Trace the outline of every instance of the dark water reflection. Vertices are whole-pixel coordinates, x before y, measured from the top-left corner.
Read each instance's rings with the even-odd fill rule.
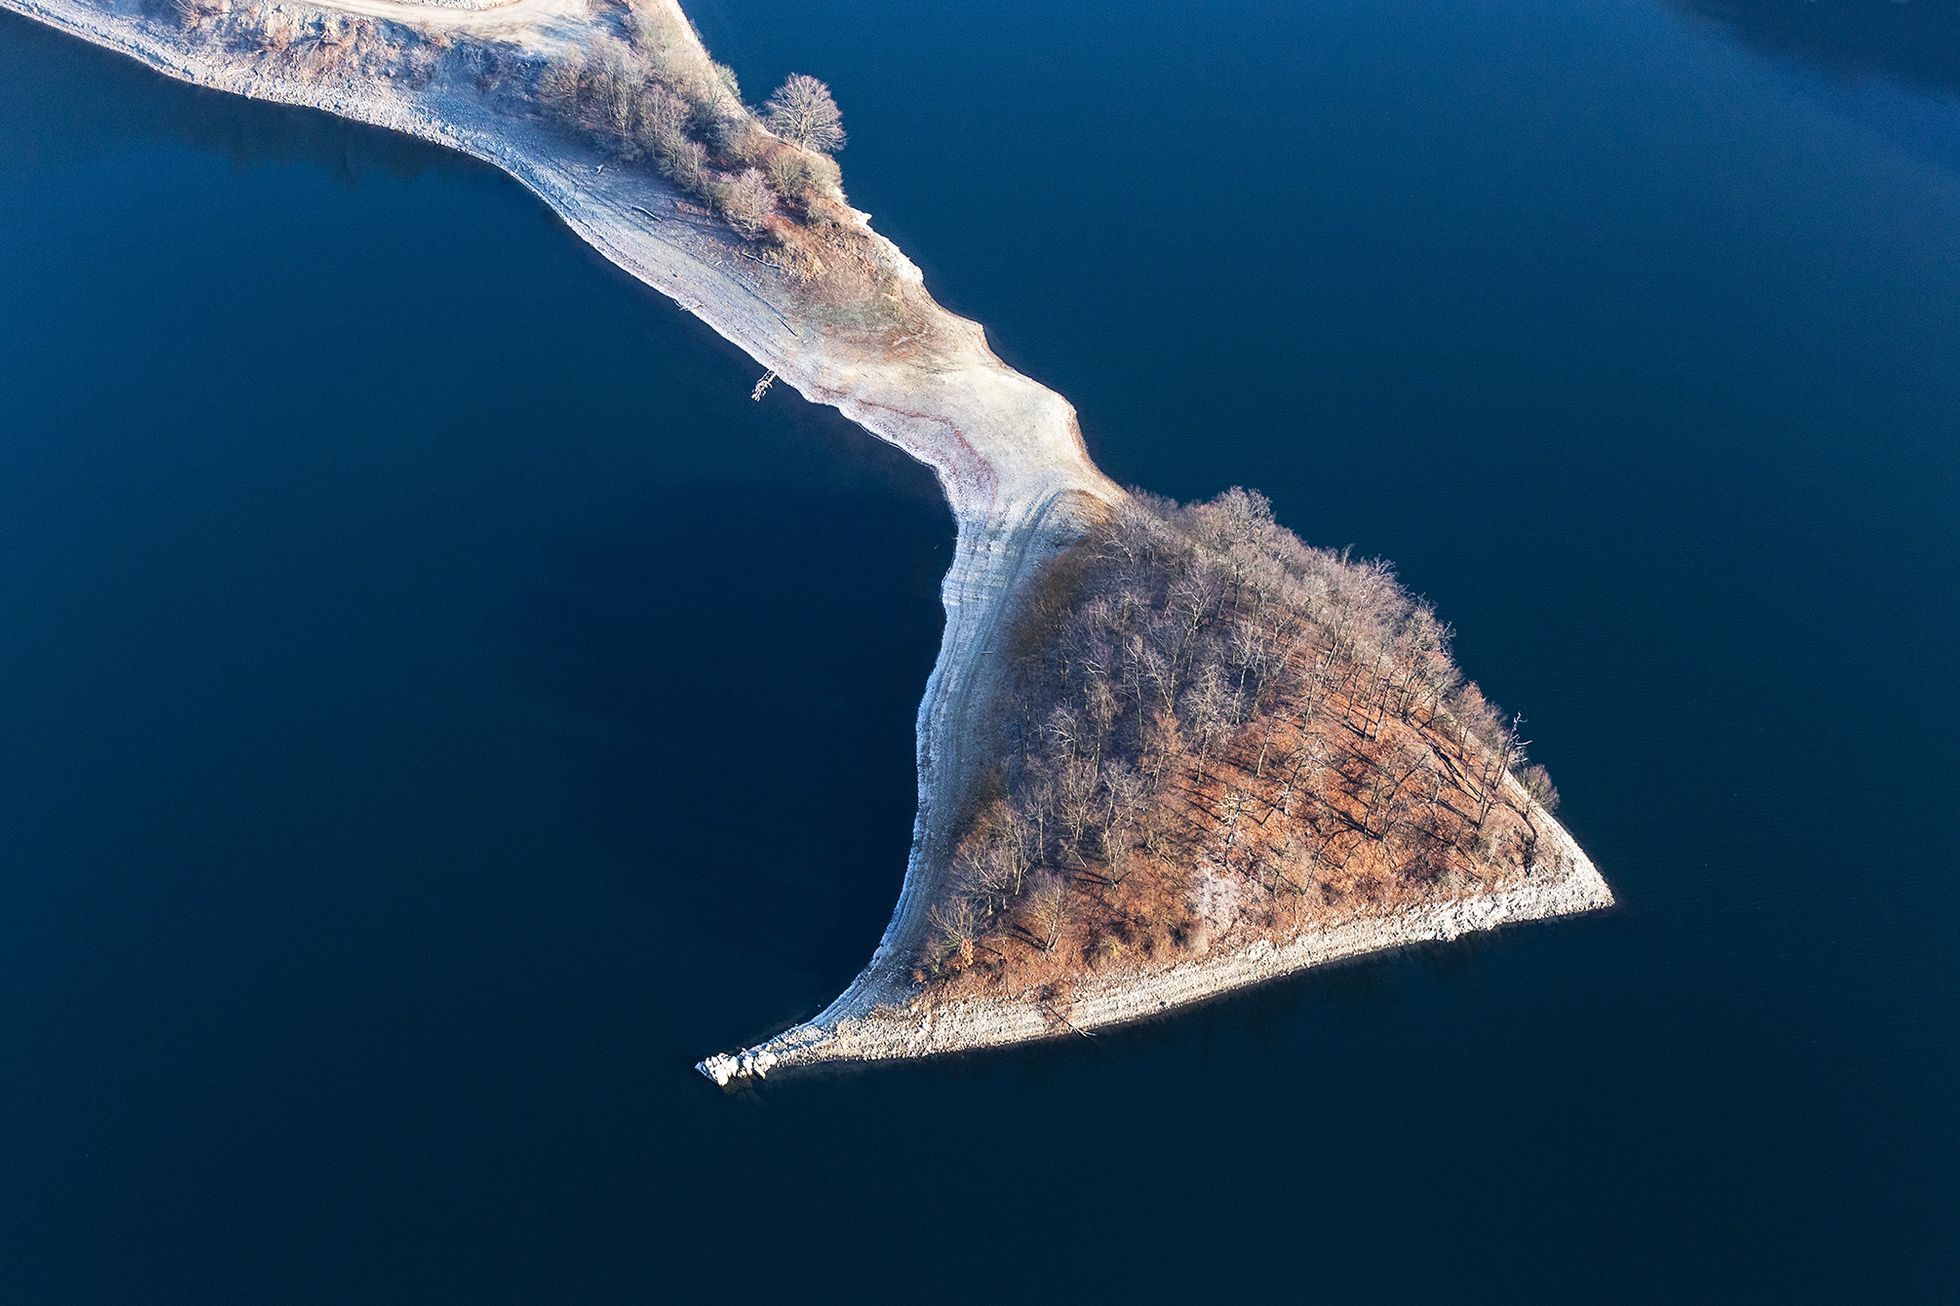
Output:
[[[1808,62],[1848,79],[1881,78],[1952,97],[1960,94],[1960,6],[1923,0],[1675,0],[1684,11],[1712,21],[1744,42],[1773,56]]]
[[[837,965],[839,939],[875,940],[889,903],[852,893],[842,905],[831,875],[848,854],[834,832],[860,809],[867,778],[904,774],[888,747],[924,681],[915,659],[870,661],[864,625],[896,625],[911,649],[936,633],[935,612],[910,605],[882,612],[875,605],[934,593],[949,554],[938,543],[904,537],[931,524],[930,516],[867,493],[838,496],[816,512],[805,490],[729,481],[679,503],[665,496],[632,506],[611,531],[566,542],[552,553],[547,576],[515,630],[535,681],[562,709],[597,725],[572,777],[589,831],[625,860],[650,868],[648,886],[660,900],[697,913],[736,946],[760,933],[778,942],[780,964],[822,972]],[[752,840],[751,820],[762,820],[780,838],[806,840],[794,856],[737,854],[739,881],[700,873]],[[681,746],[683,721],[713,732],[716,749]],[[874,813],[886,821],[906,810],[902,785]],[[849,620],[840,616],[840,590],[864,603]],[[744,555],[759,562],[732,572],[717,560]],[[874,735],[860,718],[873,708],[885,716]],[[908,823],[902,818],[881,834],[886,843]],[[794,783],[782,783],[785,766],[799,767]],[[736,830],[710,816],[731,813]],[[889,886],[890,872],[868,877]]]
[[[1887,0],[1675,0],[1692,21],[1719,32],[1782,71],[1805,94],[1854,123],[1956,177],[1960,177],[1960,11],[1949,5]]]
[[[1072,398],[1114,473],[1184,497],[1255,483],[1310,540],[1385,553],[1459,625],[1468,669],[1527,718],[1577,831],[1625,898],[1618,913],[1362,963],[1089,1042],[713,1095],[686,1068],[693,1055],[807,1013],[859,964],[891,903],[911,818],[910,720],[932,652],[949,531],[924,475],[829,414],[747,401],[749,364],[600,265],[511,183],[380,134],[191,93],[0,19],[0,871],[0,1296],[10,1301],[615,1301],[693,1295],[1524,1300],[1951,1300],[1955,1289],[1960,886],[1951,824],[1960,485],[1960,187],[1927,153],[1668,5],[1127,3],[922,7],[904,0],[703,0],[696,17],[752,89],[802,68],[831,78],[850,118],[853,192],[1005,349]]]

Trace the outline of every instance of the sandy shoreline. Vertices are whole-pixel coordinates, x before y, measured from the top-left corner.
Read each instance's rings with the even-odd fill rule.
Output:
[[[0,0],[0,5],[195,85],[326,112],[421,138],[490,163],[519,180],[606,258],[692,313],[812,402],[825,403],[934,470],[958,527],[954,561],[941,586],[947,626],[916,720],[919,793],[912,852],[898,903],[872,958],[854,982],[815,1018],[745,1051],[709,1057],[697,1067],[716,1082],[826,1061],[891,1059],[1043,1038],[1152,1016],[1176,1006],[1360,953],[1610,905],[1606,882],[1560,826],[1563,869],[1502,893],[1329,928],[1276,947],[1263,943],[1141,977],[1115,976],[1083,985],[1063,1022],[1042,1006],[989,999],[910,1011],[904,956],[924,932],[926,911],[947,871],[949,830],[970,773],[965,741],[996,674],[991,652],[1042,561],[1073,535],[1082,502],[1124,497],[1087,457],[1072,408],[1060,396],[1007,367],[988,349],[982,328],[932,305],[935,329],[951,344],[926,365],[868,353],[803,317],[772,272],[737,257],[719,226],[686,217],[659,179],[629,168],[604,168],[601,157],[462,91],[390,84],[305,83],[239,65],[203,47],[180,42],[114,0]],[[412,10],[434,26],[479,27],[568,12],[558,0],[455,0]],[[896,274],[923,295],[921,274],[900,251],[872,233]],[[344,0],[348,12],[402,14],[389,0]],[[686,23],[674,0],[658,0]]]

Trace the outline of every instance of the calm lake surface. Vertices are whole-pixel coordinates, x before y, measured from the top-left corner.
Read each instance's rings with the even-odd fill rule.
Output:
[[[0,1300],[24,1302],[655,1302],[690,1295],[1114,1301],[1259,1292],[1272,1299],[1951,1301],[1960,1291],[1960,864],[1953,836],[1960,417],[1960,76],[1952,20],[1916,6],[1269,2],[928,6],[890,0],[713,0],[689,8],[755,97],[792,69],[825,75],[847,111],[851,193],[1015,363],[1069,395],[1113,475],[1185,498],[1255,484],[1309,540],[1384,554],[1459,627],[1464,666],[1527,725],[1622,909],[1327,971],[1094,1041],[715,1093],[689,1064],[817,1009],[865,960],[897,891],[912,817],[911,718],[935,650],[951,527],[927,474],[835,417],[782,394],[748,404],[754,365],[586,251],[512,182],[437,151],[323,118],[194,92],[5,15],[0,25]]]

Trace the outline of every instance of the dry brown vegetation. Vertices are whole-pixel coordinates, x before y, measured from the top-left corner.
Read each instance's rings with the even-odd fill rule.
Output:
[[[804,74],[793,75],[771,96],[763,119],[745,105],[733,72],[708,58],[690,32],[677,29],[663,12],[636,8],[628,1],[621,12],[623,37],[546,66],[538,80],[538,99],[550,112],[623,163],[652,167],[722,218],[731,230],[806,283],[831,282],[832,299],[844,299],[853,273],[860,293],[879,291],[878,262],[844,197],[839,169],[828,154],[844,144],[842,119],[826,85]]]
[[[838,166],[829,154],[845,143],[841,116],[827,86],[813,77],[794,73],[771,95],[761,117],[745,104],[733,72],[709,58],[689,29],[675,25],[667,11],[637,7],[633,0],[617,0],[622,39],[607,39],[579,54],[547,65],[537,78],[537,100],[551,115],[624,164],[655,169],[747,244],[749,254],[784,273],[807,311],[836,329],[873,335],[888,350],[909,354],[928,347],[931,315],[895,271],[891,257],[847,203]]]
[[[957,991],[1063,992],[1085,974],[1113,966],[1149,968],[1257,938],[1282,939],[1326,922],[1498,886],[1537,870],[1542,815],[1557,799],[1542,768],[1525,768],[1516,721],[1503,718],[1452,663],[1449,628],[1398,584],[1388,565],[1311,548],[1275,523],[1263,497],[1236,489],[1209,503],[1183,507],[1142,496],[1095,526],[1052,567],[1017,631],[1012,680],[1004,695],[998,765],[985,780],[958,837],[950,889],[937,905],[915,978]]]
[[[779,271],[810,311],[836,329],[861,332],[904,354],[928,347],[928,316],[889,255],[847,203],[833,152],[844,144],[842,118],[828,88],[815,78],[795,73],[769,98],[762,117],[745,104],[733,71],[711,60],[692,31],[669,10],[630,0],[592,0],[593,37],[581,49],[553,56],[498,37],[422,31],[395,23],[301,8],[276,8],[262,0],[143,0],[148,15],[192,40],[258,56],[298,81],[374,77],[418,87],[434,82],[469,87],[516,113],[538,112],[624,166],[649,168],[670,181],[697,215],[712,215],[745,245],[744,255]]]

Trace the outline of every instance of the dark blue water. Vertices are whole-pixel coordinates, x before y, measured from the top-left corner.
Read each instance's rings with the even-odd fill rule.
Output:
[[[1089,1042],[715,1095],[687,1063],[818,1007],[867,955],[897,885],[911,816],[910,717],[932,655],[950,531],[924,474],[824,412],[742,399],[755,368],[587,254],[510,182],[432,151],[322,119],[192,93],[10,19],[0,21],[0,862],[0,1298],[30,1301],[655,1301],[697,1290],[965,1298],[1202,1299],[1947,1300],[1960,1290],[1954,702],[1960,463],[1960,109],[1879,7],[1798,41],[1774,6],[1267,3],[921,7],[888,0],[716,1],[694,12],[754,94],[792,68],[826,75],[846,108],[852,193],[1014,361],[1069,394],[1112,473],[1181,496],[1255,483],[1312,541],[1383,552],[1458,625],[1467,668],[1528,722],[1623,910],[1332,971]]]

